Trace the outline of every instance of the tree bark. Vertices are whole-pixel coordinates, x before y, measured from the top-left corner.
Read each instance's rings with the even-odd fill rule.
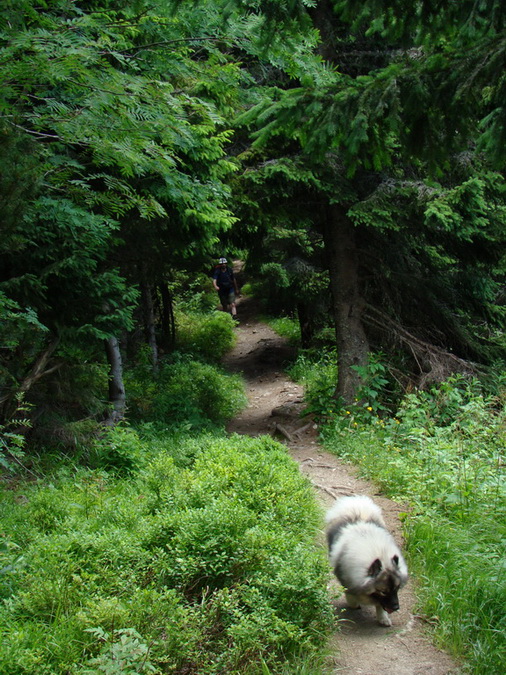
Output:
[[[175,338],[175,321],[171,294],[165,282],[160,283],[161,307],[161,319],[162,325],[161,329],[163,346],[166,351],[170,351],[174,348]]]
[[[338,30],[339,24],[336,19],[333,7],[331,0],[319,0],[314,8],[309,8],[308,13],[311,17],[314,25],[318,30],[322,38],[318,50],[323,59],[338,65],[336,46],[339,42],[339,34]]]
[[[105,341],[105,348],[108,362],[110,367],[109,378],[109,394],[108,401],[113,404],[113,409],[105,423],[113,425],[124,417],[126,406],[126,398],[123,380],[123,372],[122,361],[119,343],[116,337],[112,337]]]
[[[368,361],[369,346],[362,321],[365,304],[359,289],[358,263],[354,227],[346,214],[346,208],[342,205],[334,204],[328,206],[323,229],[325,247],[328,260],[338,355],[338,376],[335,396],[346,405],[351,405],[355,402],[361,382],[360,375],[351,366],[366,366]],[[309,10],[315,26],[320,32],[322,39],[319,50],[322,58],[343,69],[336,47],[339,43],[339,27],[331,0],[319,0],[315,8]]]
[[[361,382],[361,377],[352,366],[367,366],[369,347],[362,320],[365,303],[360,293],[359,287],[358,266],[354,227],[347,216],[344,207],[340,205],[331,205],[328,209],[327,217],[323,230],[325,246],[328,258],[338,356],[338,376],[335,394],[346,406],[355,403]]]
[[[145,273],[143,269],[141,287],[141,297],[145,334],[147,343],[151,351],[151,355],[153,370],[156,372],[158,368],[158,348],[156,338],[155,319],[151,284],[147,282]]]

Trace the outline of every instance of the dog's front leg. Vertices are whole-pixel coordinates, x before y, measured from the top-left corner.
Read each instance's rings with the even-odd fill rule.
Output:
[[[386,611],[379,605],[376,605],[376,614],[378,623],[383,626],[392,626],[392,622]]]

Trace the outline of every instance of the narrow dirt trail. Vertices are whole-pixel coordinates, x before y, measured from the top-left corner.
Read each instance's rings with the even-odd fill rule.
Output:
[[[299,464],[301,470],[312,481],[323,508],[328,508],[337,496],[353,494],[367,494],[375,499],[384,511],[385,520],[397,541],[401,542],[401,530],[398,514],[403,510],[401,506],[379,494],[373,484],[357,477],[355,469],[324,450],[318,443],[317,430],[313,424],[298,417],[302,409],[302,388],[290,380],[282,371],[283,365],[292,353],[286,342],[267,326],[256,319],[256,309],[252,300],[244,299],[238,302],[239,325],[237,329],[238,340],[236,346],[224,359],[224,366],[231,371],[241,373],[246,381],[249,406],[228,425],[227,431],[247,435],[273,434],[286,445],[289,453]],[[449,656],[434,647],[426,635],[424,622],[415,612],[415,598],[412,579],[400,595],[401,610],[392,615],[393,627],[387,628],[376,625],[374,608],[359,610],[347,610],[342,598],[335,602],[336,615],[340,622],[340,628],[331,639],[332,675],[445,675],[458,673],[459,669]],[[329,569],[329,588],[336,583]]]

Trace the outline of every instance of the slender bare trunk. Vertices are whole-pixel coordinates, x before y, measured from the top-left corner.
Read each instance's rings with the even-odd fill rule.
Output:
[[[152,291],[152,287],[146,280],[145,274],[141,284],[141,297],[145,334],[147,343],[151,351],[151,357],[154,372],[158,369],[158,348],[156,339],[155,320]]]
[[[359,290],[357,257],[354,227],[346,215],[344,207],[337,205],[331,205],[328,210],[328,214],[324,229],[324,239],[328,258],[338,354],[338,377],[335,395],[347,405],[354,404],[361,382],[360,376],[352,366],[366,366],[369,346],[362,322],[362,315],[365,304]]]
[[[172,297],[166,283],[162,282],[160,285],[161,305],[162,338],[163,346],[167,352],[174,348],[175,338],[175,321],[173,308]]]
[[[124,417],[126,406],[126,399],[125,390],[123,382],[123,374],[122,361],[119,343],[116,337],[112,337],[105,341],[105,348],[108,362],[110,367],[109,376],[109,402],[112,403],[113,408],[111,413],[106,421],[107,424],[115,424]]]

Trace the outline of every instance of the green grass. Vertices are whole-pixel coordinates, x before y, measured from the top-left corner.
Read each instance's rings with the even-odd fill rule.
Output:
[[[266,322],[277,334],[286,339],[291,345],[298,346],[300,343],[300,329],[299,322],[295,319],[287,316],[275,317],[263,316],[262,320]]]

